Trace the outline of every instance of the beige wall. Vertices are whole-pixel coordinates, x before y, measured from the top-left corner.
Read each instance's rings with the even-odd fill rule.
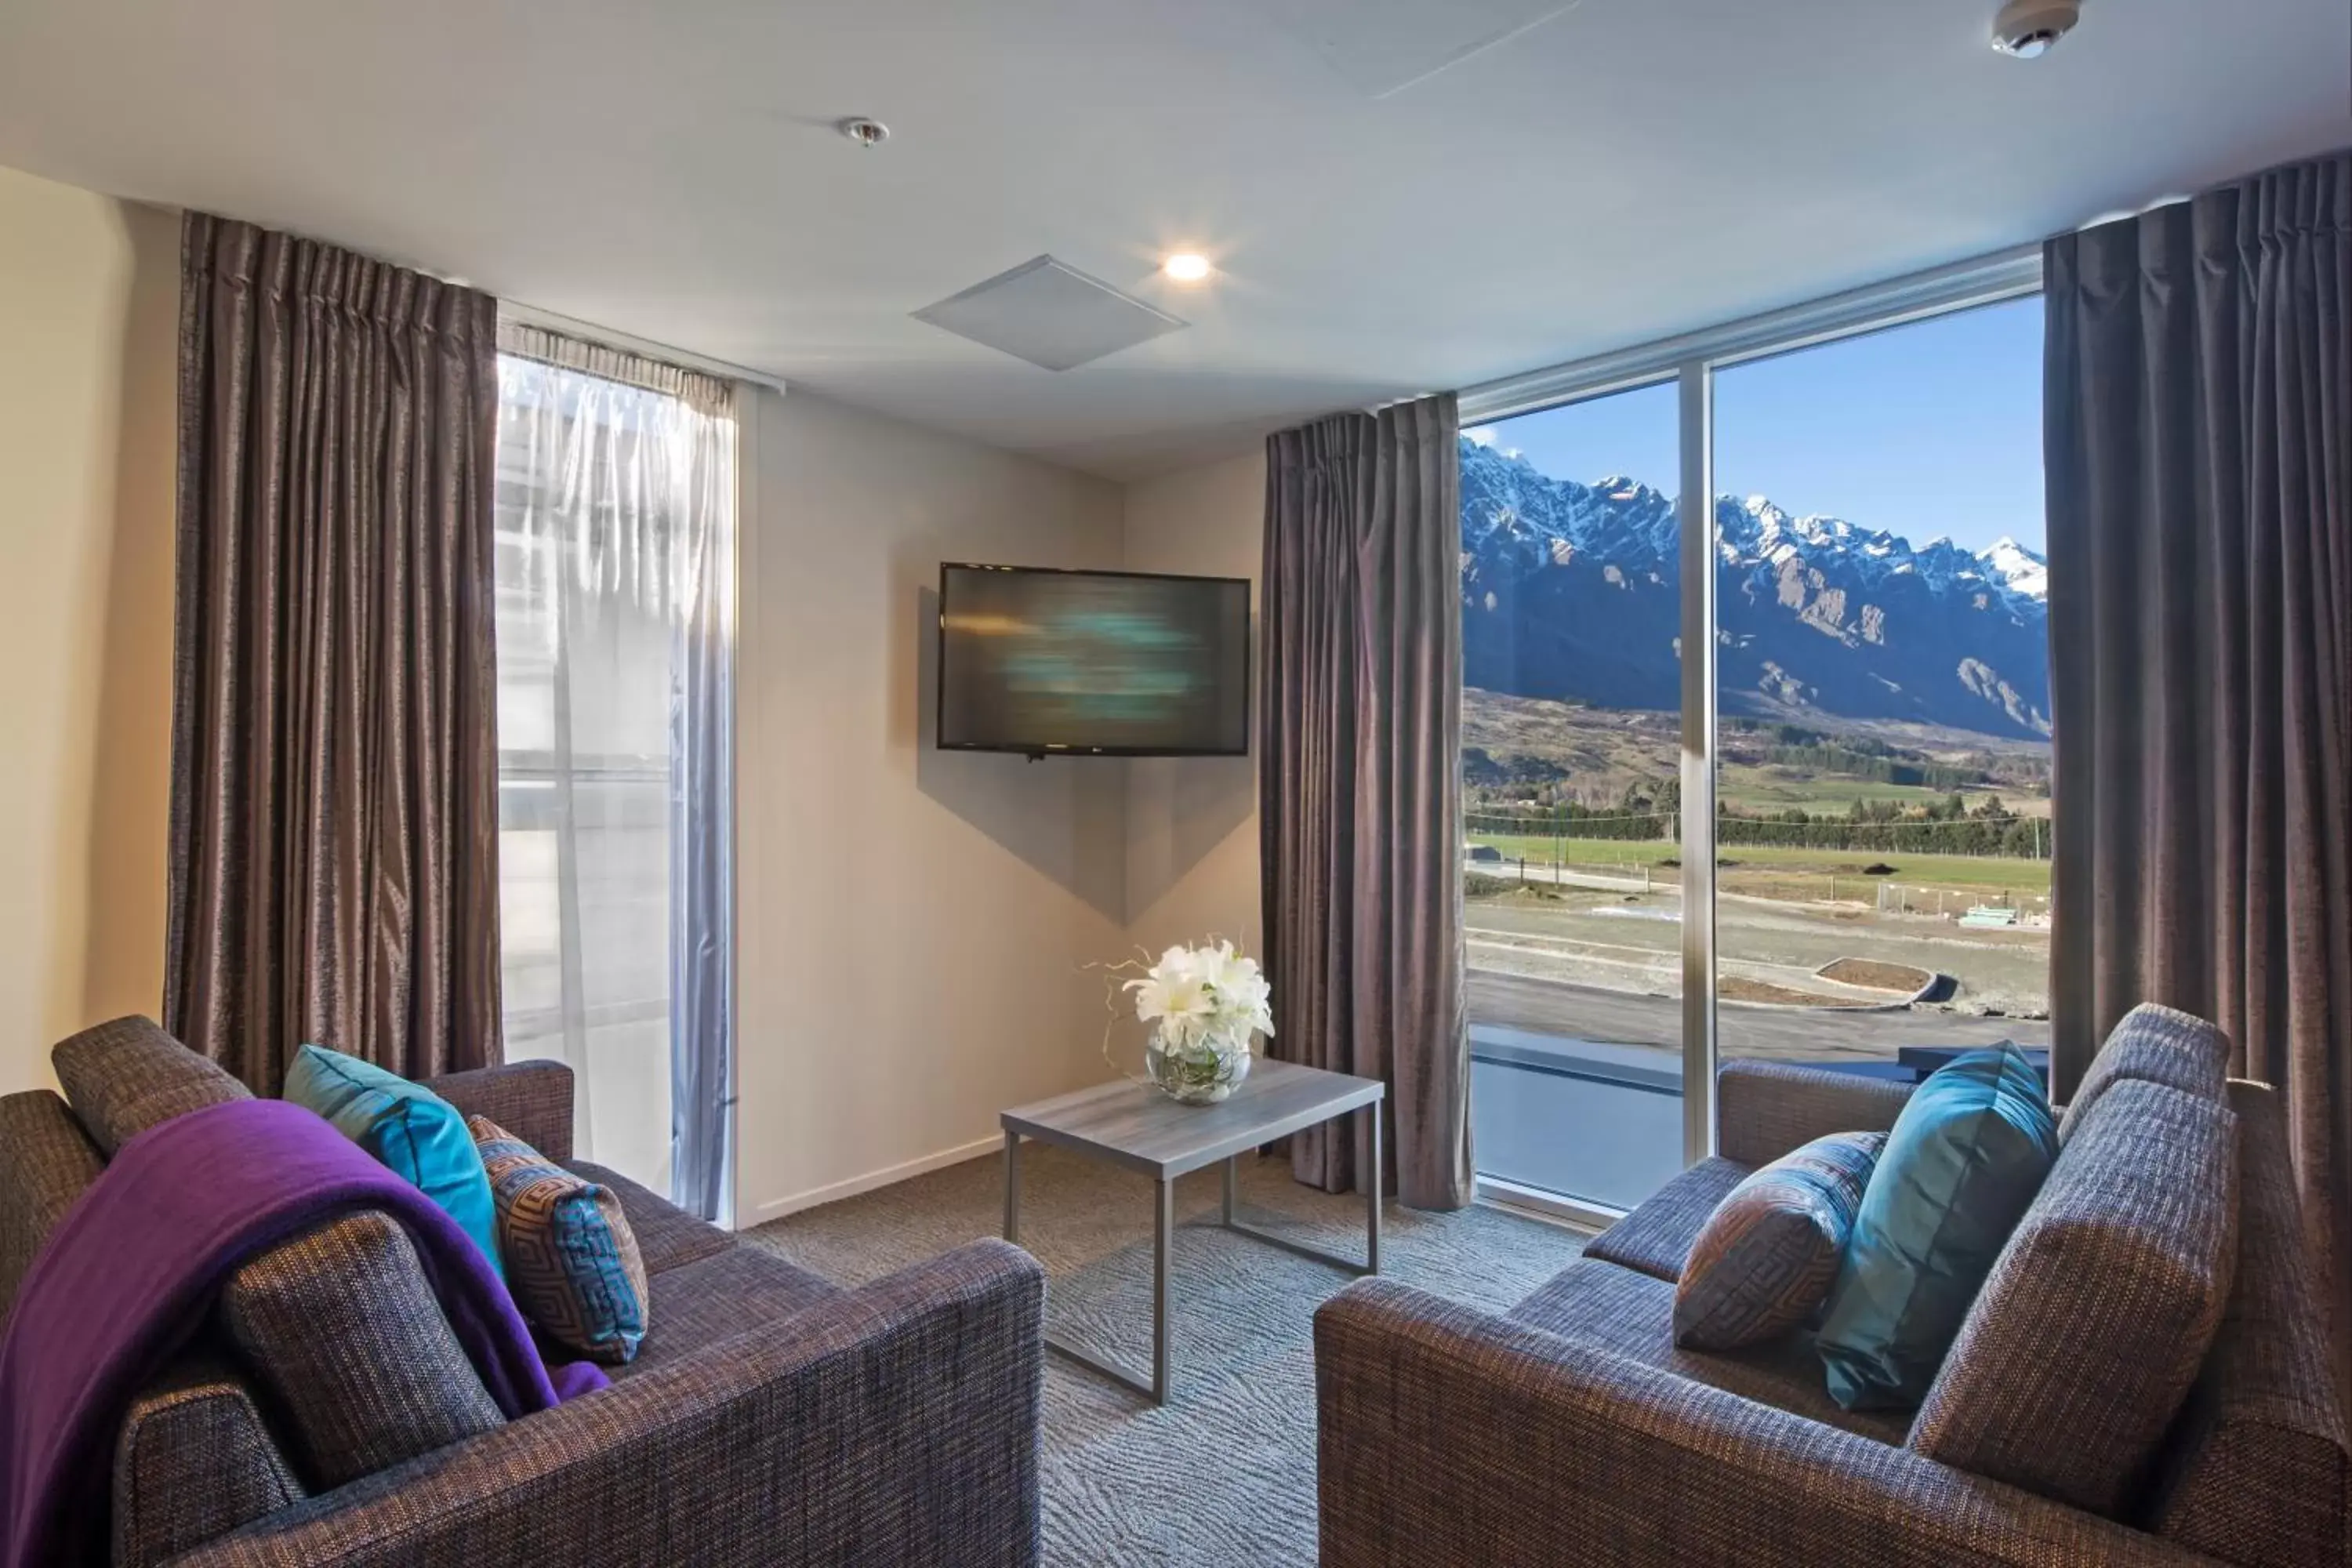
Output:
[[[47,1047],[91,1021],[160,1008],[170,724],[178,226],[173,216],[0,168],[0,578],[8,600],[0,618],[0,732],[6,733],[10,764],[0,772],[0,1093],[48,1082]]]
[[[1049,762],[939,752],[929,743],[936,570],[942,559],[1256,575],[1264,464],[1255,455],[1121,488],[798,394],[761,393],[744,426],[755,500],[743,526],[739,652],[739,1222],[749,1224],[994,1147],[1002,1107],[1103,1079],[1104,975],[1086,966],[1212,931],[1257,937],[1255,786],[1250,761]],[[0,1093],[47,1081],[47,1045],[87,1022],[160,1005],[169,749],[177,232],[173,216],[0,171],[0,568],[17,596],[0,621],[0,713],[15,749],[0,794],[0,873],[16,895],[0,906]]]
[[[1139,760],[1129,764],[1126,875],[1129,942],[1150,951],[1215,933],[1255,948],[1260,938],[1259,869],[1253,758]],[[1132,484],[1125,491],[1124,564],[1129,570],[1251,577],[1255,584],[1261,567],[1265,464],[1260,452]]]
[[[761,393],[748,432],[758,489],[742,533],[739,661],[739,1223],[747,1225],[992,1148],[1003,1107],[1101,1079],[1102,979],[1081,967],[1125,949],[1124,772],[1117,762],[940,752],[929,742],[937,572],[941,560],[1081,566],[1118,565],[1122,545],[1118,488],[797,393]]]

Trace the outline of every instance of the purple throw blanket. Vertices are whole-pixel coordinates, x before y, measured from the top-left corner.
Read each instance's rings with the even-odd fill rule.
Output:
[[[467,1235],[416,1187],[383,1167],[312,1111],[281,1101],[255,1099],[213,1105],[163,1122],[128,1142],[61,1222],[23,1282],[0,1352],[0,1568],[79,1563],[102,1554],[113,1442],[131,1403],[191,1339],[234,1271],[267,1249],[355,1209],[383,1210],[404,1226],[454,1331],[499,1409],[512,1419],[606,1384],[603,1373],[583,1363],[550,1374],[506,1287]]]

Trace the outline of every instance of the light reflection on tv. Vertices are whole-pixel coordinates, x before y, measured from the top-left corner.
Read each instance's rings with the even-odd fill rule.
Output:
[[[1248,583],[1236,580],[947,566],[942,568],[939,727],[940,746],[1038,752],[1066,751],[1137,753],[1242,753],[1247,752]]]

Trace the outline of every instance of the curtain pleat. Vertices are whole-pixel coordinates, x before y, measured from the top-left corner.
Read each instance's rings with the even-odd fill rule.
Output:
[[[2279,169],[2138,216],[2053,240],[2047,249],[2046,440],[2057,813],[2052,978],[2056,1089],[2071,1089],[2116,1018],[2140,1000],[2160,1001],[2215,1020],[2231,1035],[2237,1070],[2283,1089],[2310,1249],[2334,1287],[2339,1341],[2352,1283],[2352,154]]]
[[[1390,1187],[1408,1205],[1442,1210],[1466,1205],[1472,1193],[1459,840],[1460,648],[1458,414],[1449,394],[1366,415],[1339,416],[1269,438],[1259,713],[1262,904],[1276,1027],[1271,1048],[1283,1059],[1382,1079],[1388,1086]],[[1327,1126],[1292,1141],[1297,1179],[1336,1193],[1353,1188],[1367,1154],[1353,1131]]]
[[[164,1019],[168,1028],[261,1092],[275,1092],[295,1048],[316,1041],[415,1077],[482,1065],[499,1057],[499,901],[490,524],[495,395],[495,302],[487,296],[327,246],[193,213],[183,232],[174,726]]]

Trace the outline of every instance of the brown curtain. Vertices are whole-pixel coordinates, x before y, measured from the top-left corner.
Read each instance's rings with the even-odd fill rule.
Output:
[[[2053,992],[2055,1078],[2062,1093],[2078,1080],[2108,1028],[2134,1003],[2156,999],[2218,1021],[2233,1038],[2239,1071],[2283,1088],[2311,1249],[2345,1302],[2352,1187],[2352,159],[2340,155],[2284,168],[2137,217],[2053,240],[2047,248],[2047,477],[2057,814]]]
[[[326,1044],[414,1078],[495,1061],[500,1057],[491,518],[496,405],[495,302],[484,295],[323,245],[192,213],[183,230],[174,734],[165,1025],[259,1091],[274,1091],[299,1044]]]
[[[1389,1188],[1410,1206],[1449,1210],[1472,1197],[1459,848],[1460,616],[1458,415],[1451,394],[1367,414],[1344,415],[1270,437],[1265,539],[1259,779],[1264,933],[1276,1026],[1270,1049],[1279,1058],[1385,1080]],[[1352,1188],[1365,1155],[1349,1120],[1293,1140],[1294,1172],[1299,1180],[1336,1193]]]

